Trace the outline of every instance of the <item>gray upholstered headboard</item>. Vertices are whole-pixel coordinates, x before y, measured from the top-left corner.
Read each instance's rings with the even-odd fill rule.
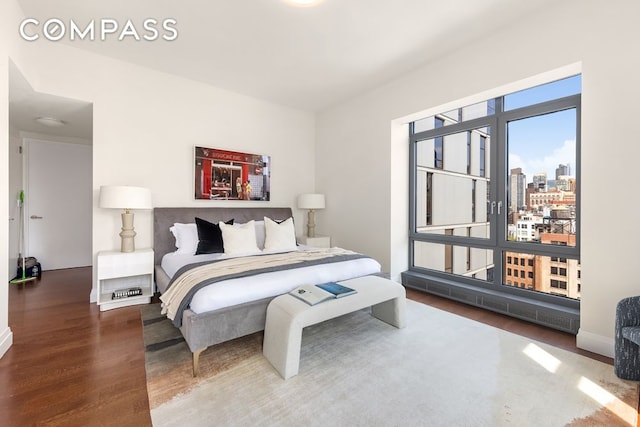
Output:
[[[262,220],[264,216],[277,220],[287,219],[292,216],[291,208],[281,208],[263,207],[251,208],[229,207],[187,207],[181,208],[170,207],[166,208],[154,208],[154,230],[153,234],[154,248],[154,260],[156,265],[160,263],[163,255],[176,250],[175,245],[175,239],[168,229],[175,223],[195,223],[195,216],[211,222],[227,221],[233,218],[236,223],[243,223],[252,220]]]

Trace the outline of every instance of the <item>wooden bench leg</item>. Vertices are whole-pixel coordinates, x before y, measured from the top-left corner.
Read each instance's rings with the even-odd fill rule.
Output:
[[[201,353],[205,350],[206,350],[206,347],[202,349],[200,349],[192,353],[193,366],[193,370],[192,373],[193,377],[197,377],[199,372],[199,357]]]

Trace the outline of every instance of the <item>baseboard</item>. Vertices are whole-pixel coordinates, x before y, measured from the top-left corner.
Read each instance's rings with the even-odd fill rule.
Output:
[[[13,335],[11,330],[8,326],[0,335],[0,359],[7,352],[12,345],[13,343]]]
[[[576,337],[576,346],[579,348],[605,356],[613,358],[614,356],[614,339],[586,331],[581,328]]]

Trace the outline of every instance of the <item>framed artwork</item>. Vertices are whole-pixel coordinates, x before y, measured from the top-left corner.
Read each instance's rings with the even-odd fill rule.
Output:
[[[270,156],[244,153],[218,149],[195,146],[194,156],[195,160],[194,176],[195,188],[195,200],[221,200],[270,201]]]

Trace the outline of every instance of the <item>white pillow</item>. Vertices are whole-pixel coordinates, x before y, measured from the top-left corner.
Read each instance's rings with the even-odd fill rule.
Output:
[[[260,252],[256,242],[255,221],[252,220],[244,224],[238,224],[230,225],[220,222],[219,225],[221,230],[225,254],[239,254]]]
[[[264,217],[265,229],[265,240],[264,251],[278,251],[297,250],[295,231],[295,227],[293,222],[293,218],[289,218],[281,223],[276,222],[267,217]]]
[[[175,253],[182,254],[195,255],[197,248],[199,239],[196,224],[194,223],[187,224],[179,223],[174,223],[174,225],[169,229],[174,236],[176,242],[175,245],[177,249]]]

